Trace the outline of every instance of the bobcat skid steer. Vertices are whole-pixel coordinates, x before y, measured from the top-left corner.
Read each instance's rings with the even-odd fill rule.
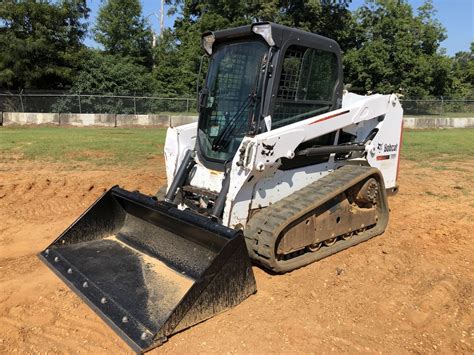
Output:
[[[199,96],[199,122],[168,129],[165,145],[166,170],[168,182],[166,189],[151,197],[114,186],[101,197],[55,241],[40,254],[40,258],[138,352],[146,351],[161,344],[171,335],[196,324],[239,303],[256,291],[251,260],[275,273],[288,272],[384,233],[388,220],[387,194],[396,191],[402,128],[402,109],[396,95],[361,96],[343,92],[341,53],[337,43],[327,38],[271,23],[256,23],[248,26],[202,34],[202,47],[210,59],[206,80]]]

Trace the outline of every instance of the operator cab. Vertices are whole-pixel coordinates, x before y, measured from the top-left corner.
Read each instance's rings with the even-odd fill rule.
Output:
[[[196,148],[199,159],[207,168],[223,171],[226,163],[232,160],[243,138],[248,135],[254,135],[279,128],[341,107],[342,97],[342,69],[340,47],[335,41],[318,35],[267,22],[263,22],[227,30],[207,32],[202,35],[202,47],[210,59],[209,67],[204,86],[199,95],[199,113],[198,132]]]

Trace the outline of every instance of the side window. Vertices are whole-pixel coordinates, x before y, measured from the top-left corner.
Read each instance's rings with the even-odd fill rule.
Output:
[[[276,100],[274,112],[272,116],[272,129],[277,128],[329,111],[332,105],[332,97],[338,77],[338,71],[337,58],[334,53],[328,52],[322,50],[298,46],[290,46],[285,53]]]

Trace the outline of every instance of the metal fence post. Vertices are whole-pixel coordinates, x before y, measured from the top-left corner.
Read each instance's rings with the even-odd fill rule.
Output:
[[[189,110],[189,98],[187,98],[186,101],[186,111],[188,114]]]
[[[22,88],[19,94],[20,101],[21,105],[22,112],[25,112],[24,107],[24,102],[23,104],[22,94],[23,90]]]
[[[136,93],[134,92],[133,100],[134,106],[134,112],[135,116],[137,115],[136,102]]]
[[[79,113],[82,114],[81,100],[81,96],[79,92],[78,97]]]
[[[444,98],[445,97],[441,96],[441,116],[444,112]]]

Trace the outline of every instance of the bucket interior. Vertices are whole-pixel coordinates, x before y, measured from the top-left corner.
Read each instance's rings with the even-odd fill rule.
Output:
[[[148,348],[153,337],[165,324],[180,303],[195,284],[204,285],[201,279],[229,240],[228,236],[208,230],[204,224],[194,223],[189,216],[143,196],[131,193],[115,188],[105,194],[52,244],[41,255],[44,261],[106,320],[117,330],[121,331],[127,340],[134,345],[138,344],[138,349]]]

